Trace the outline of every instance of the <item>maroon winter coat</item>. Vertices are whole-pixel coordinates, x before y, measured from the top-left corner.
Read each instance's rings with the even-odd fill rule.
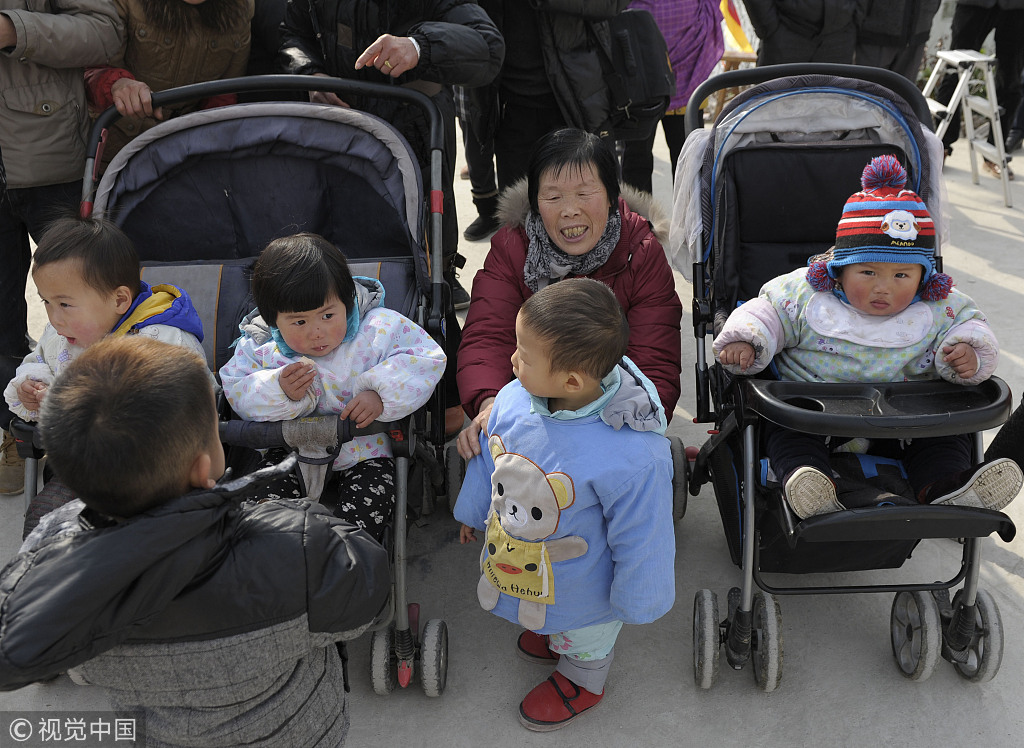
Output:
[[[622,219],[621,239],[606,263],[588,276],[603,282],[612,289],[626,313],[631,332],[627,354],[656,386],[669,420],[680,394],[681,352],[680,324],[682,311],[671,270],[662,247],[646,217],[629,209],[628,204],[649,215],[655,204],[649,195],[624,188],[618,204]],[[533,293],[526,285],[523,277],[528,241],[523,225],[529,208],[525,179],[502,194],[498,213],[503,225],[491,240],[491,248],[473,282],[472,297],[458,353],[457,381],[462,402],[470,417],[477,415],[481,400],[494,395],[513,378],[510,358],[515,349],[515,320],[521,304]]]

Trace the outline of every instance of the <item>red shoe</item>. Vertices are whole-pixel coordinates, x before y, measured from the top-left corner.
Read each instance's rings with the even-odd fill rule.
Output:
[[[521,724],[532,731],[544,732],[556,730],[568,724],[598,704],[603,699],[603,694],[594,694],[576,685],[556,671],[546,680],[530,691],[520,704],[519,715]]]
[[[550,664],[558,661],[560,655],[550,650],[548,646],[548,636],[537,634],[532,631],[526,630],[519,636],[517,644],[517,651],[520,657],[529,662],[541,664]]]

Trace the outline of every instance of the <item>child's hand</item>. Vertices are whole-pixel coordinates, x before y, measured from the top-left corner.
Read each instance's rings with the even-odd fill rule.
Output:
[[[978,370],[978,360],[977,355],[973,348],[966,342],[961,342],[951,346],[943,346],[944,361],[952,367],[959,377],[969,380]]]
[[[282,369],[280,375],[280,385],[286,396],[293,401],[299,401],[303,399],[307,391],[314,381],[316,368],[302,361],[290,364]]]
[[[340,415],[343,419],[347,418],[353,421],[357,427],[362,428],[376,420],[383,413],[383,403],[378,393],[373,390],[364,390],[352,399]]]
[[[30,411],[38,411],[41,405],[48,387],[46,383],[34,380],[24,380],[17,388],[19,398],[23,406]]]
[[[472,542],[476,542],[475,529],[462,523],[460,530],[460,544],[466,544]]]
[[[745,371],[754,363],[756,356],[756,352],[751,344],[744,342],[732,342],[723,347],[718,356],[720,363],[731,365],[739,365],[742,372]]]

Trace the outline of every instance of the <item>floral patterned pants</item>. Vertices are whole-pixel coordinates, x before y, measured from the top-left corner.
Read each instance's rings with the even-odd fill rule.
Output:
[[[395,467],[393,459],[384,457],[361,461],[344,470],[332,472],[328,477],[321,501],[335,516],[346,520],[365,530],[379,542],[383,536],[385,527],[389,524],[396,500],[395,483]],[[292,473],[275,480],[264,489],[268,498],[300,498],[304,495],[298,474]],[[262,467],[279,463],[287,454],[282,450],[271,450],[266,455]]]

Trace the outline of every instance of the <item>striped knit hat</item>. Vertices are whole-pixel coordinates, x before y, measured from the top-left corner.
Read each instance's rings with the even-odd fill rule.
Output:
[[[934,272],[935,229],[926,205],[917,194],[906,188],[907,172],[893,155],[875,157],[864,169],[861,179],[862,189],[847,200],[837,230],[835,245],[826,254],[812,257],[807,275],[808,282],[818,291],[834,290],[837,269],[850,264],[878,262],[895,263],[915,263],[923,266],[922,283],[919,298],[927,300],[945,299],[952,285],[952,280],[948,275]]]

